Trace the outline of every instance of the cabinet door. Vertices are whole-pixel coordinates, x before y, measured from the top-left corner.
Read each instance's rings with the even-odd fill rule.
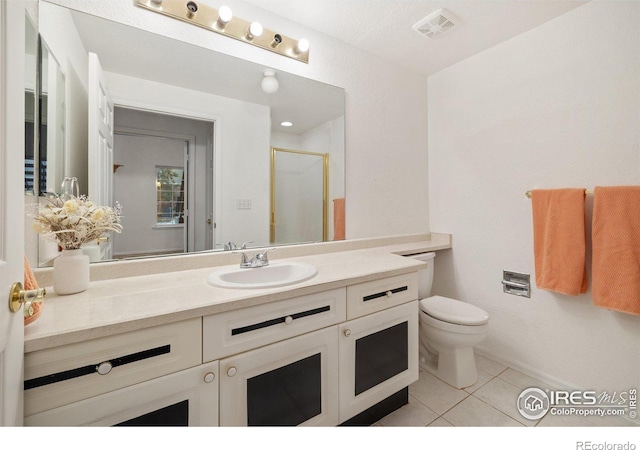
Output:
[[[407,303],[339,325],[340,352],[340,423],[347,420],[407,386],[418,379],[418,301]]]
[[[338,424],[338,334],[336,325],[331,327],[240,354],[220,361],[221,378],[220,383],[220,426],[290,426],[305,425],[332,426]]]

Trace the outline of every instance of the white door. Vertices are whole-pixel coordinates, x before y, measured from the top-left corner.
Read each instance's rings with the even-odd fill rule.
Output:
[[[12,283],[23,279],[24,231],[23,227],[24,213],[23,197],[24,167],[24,83],[25,2],[1,2],[0,3],[0,91],[3,99],[0,105],[0,191],[0,217],[2,231],[0,235],[0,417],[0,425],[13,426],[22,424],[22,391],[23,341],[24,326],[22,310],[12,314],[8,307],[8,295]]]
[[[114,159],[113,155],[114,143],[114,105],[109,93],[105,77],[97,55],[89,52],[88,132],[88,195],[91,201],[101,206],[113,206],[113,167]],[[111,242],[103,242],[100,244],[101,250],[101,256],[103,260],[112,258],[112,247]]]

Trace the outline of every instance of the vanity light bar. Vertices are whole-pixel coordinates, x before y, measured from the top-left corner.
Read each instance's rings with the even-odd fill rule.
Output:
[[[296,40],[262,27],[258,22],[251,22],[232,16],[231,11],[228,7],[221,7],[219,11],[207,5],[192,1],[164,0],[136,0],[137,6],[193,24],[214,32],[242,41],[308,64],[309,54],[309,44],[306,39]]]

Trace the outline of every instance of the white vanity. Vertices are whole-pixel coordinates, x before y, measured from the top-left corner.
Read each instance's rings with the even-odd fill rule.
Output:
[[[170,424],[200,426],[292,425],[327,426],[370,423],[407,402],[408,386],[418,378],[418,304],[417,272],[424,263],[401,255],[451,247],[432,240],[417,243],[297,257],[290,259],[315,266],[318,272],[315,277],[294,285],[265,289],[233,289],[210,286],[206,280],[215,267],[93,282],[87,292],[71,296],[49,294],[41,317],[25,329],[25,426],[45,426]]]

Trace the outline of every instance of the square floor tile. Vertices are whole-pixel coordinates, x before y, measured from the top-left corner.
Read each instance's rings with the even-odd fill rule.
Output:
[[[475,384],[464,389],[466,392],[471,393],[475,392],[478,389],[494,378],[494,376],[482,370],[477,370],[478,374],[478,379]]]
[[[440,417],[428,425],[428,427],[453,427],[453,425],[452,424],[441,417]]]
[[[477,369],[485,371],[494,376],[498,375],[508,368],[504,365],[492,360],[485,356],[476,354],[475,357]]]
[[[443,418],[455,426],[514,426],[523,426],[522,424],[484,402],[472,396],[470,396],[458,404],[444,415]]]
[[[445,412],[469,395],[466,391],[457,389],[438,379],[438,378],[426,371],[419,372],[419,380],[409,386],[409,394],[439,415]]]
[[[579,416],[571,415],[563,416],[557,415],[553,415],[549,412],[546,416],[541,419],[540,420],[537,426],[540,427],[590,427],[594,425]]]
[[[522,373],[511,368],[508,369],[499,374],[497,377],[523,390],[528,388],[533,387],[539,388],[543,390],[549,389],[550,391],[553,387],[543,382]]]
[[[529,426],[535,426],[537,421],[528,420],[521,415],[517,408],[517,399],[523,390],[498,378],[494,378],[489,382],[476,391],[473,395],[514,419],[523,424]]]
[[[399,427],[403,426],[408,427],[424,427],[438,418],[438,414],[431,410],[421,402],[410,396],[409,397],[409,403],[400,408],[379,420],[379,423],[383,426],[392,426]]]
[[[584,419],[589,422],[595,426],[612,427],[640,427],[640,423],[630,420],[626,417],[606,416],[601,417],[597,416],[589,416]]]

